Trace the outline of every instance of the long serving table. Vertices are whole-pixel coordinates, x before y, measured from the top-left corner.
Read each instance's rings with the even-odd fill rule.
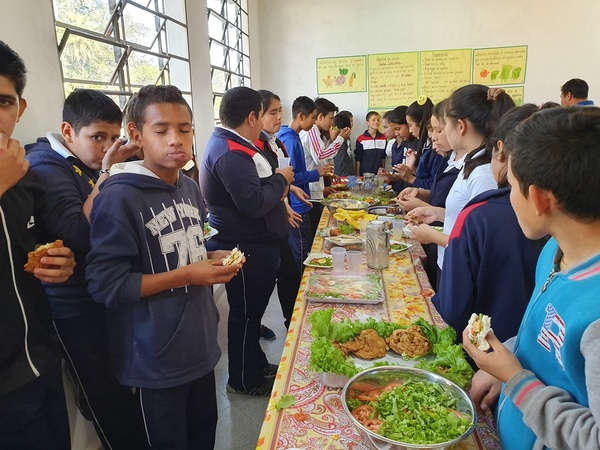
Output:
[[[350,449],[355,450],[372,448],[363,441],[342,408],[340,388],[329,388],[321,382],[321,375],[309,369],[310,347],[312,340],[308,318],[312,312],[325,307],[335,307],[335,318],[363,319],[367,316],[408,325],[421,316],[438,327],[445,324],[430,301],[433,293],[420,260],[424,255],[420,245],[415,241],[410,249],[390,256],[390,266],[382,271],[386,299],[382,304],[370,305],[339,304],[307,302],[303,296],[309,274],[316,269],[306,268],[302,281],[273,389],[257,444],[257,450],[270,449]],[[453,448],[462,450],[479,449],[500,449],[491,414],[479,418],[476,433]],[[277,411],[274,404],[285,394],[294,394],[295,406]],[[312,252],[323,251],[324,238],[317,236],[313,242]],[[325,208],[319,226],[321,230],[329,225],[330,212]]]

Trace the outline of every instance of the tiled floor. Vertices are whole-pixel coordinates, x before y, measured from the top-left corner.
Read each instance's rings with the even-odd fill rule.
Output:
[[[227,393],[225,389],[228,377],[227,366],[227,324],[228,306],[224,286],[220,286],[215,289],[215,300],[221,316],[219,327],[219,344],[223,354],[215,370],[217,389],[217,400],[219,407],[219,416],[215,450],[241,450],[254,449],[258,439],[269,397],[254,397],[243,395]],[[284,325],[282,314],[276,292],[272,296],[262,322],[274,331],[277,338],[272,342],[261,340],[261,344],[270,363],[278,364],[283,350],[287,330]]]
[[[225,387],[228,379],[227,356],[227,329],[228,305],[224,285],[215,286],[215,300],[221,316],[218,339],[222,352],[222,356],[215,370],[219,419],[218,423],[215,450],[248,450],[255,449],[269,398],[265,397],[253,397],[244,395],[227,393]],[[72,449],[77,450],[97,450],[102,448],[99,442],[91,422],[86,421],[77,410],[71,387],[66,387],[67,401],[70,416],[72,439]],[[276,341],[260,341],[269,361],[274,364],[278,364],[283,349],[287,331],[284,326],[283,318],[276,291],[271,298],[262,322],[276,333]]]

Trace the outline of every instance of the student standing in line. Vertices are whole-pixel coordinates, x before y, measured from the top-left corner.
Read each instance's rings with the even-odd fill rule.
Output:
[[[501,89],[478,85],[467,85],[456,90],[450,97],[445,119],[445,134],[453,150],[465,154],[460,171],[447,196],[445,208],[428,206],[415,208],[410,212],[409,216],[424,223],[417,226],[408,225],[419,242],[424,243],[435,242],[438,246],[437,265],[442,271],[444,251],[448,243],[448,237],[456,221],[457,216],[470,199],[481,193],[497,187],[491,168],[491,150],[486,145],[486,141],[491,135],[500,117],[515,105],[511,97]],[[438,232],[429,225],[436,221],[443,222],[443,232]]]
[[[338,176],[346,176],[355,174],[355,160],[353,156],[353,153],[350,147],[350,140],[348,139],[341,146],[334,158],[335,174]],[[333,124],[335,128],[339,129],[348,128],[352,129],[352,123],[348,115],[340,112],[334,116]]]
[[[109,357],[105,312],[103,307],[92,300],[85,278],[86,258],[90,250],[90,231],[89,216],[100,187],[108,178],[111,166],[132,156],[139,148],[135,143],[124,144],[120,137],[122,112],[112,99],[101,92],[87,89],[77,89],[68,96],[63,105],[63,120],[60,133],[49,133],[26,147],[31,169],[38,177],[47,194],[48,206],[47,213],[43,218],[51,240],[62,238],[65,244],[73,249],[78,262],[73,277],[61,285],[45,285],[45,290],[51,305],[55,327],[76,386],[78,404],[84,416],[92,421],[100,440],[106,448],[124,449],[146,445],[144,426],[136,397],[129,388],[122,386],[111,373]]]
[[[259,137],[254,143],[267,159],[274,170],[279,167],[279,158],[289,157],[283,142],[275,136],[280,131],[282,119],[282,108],[280,98],[275,94],[266,90],[259,90],[264,111],[263,120],[263,129]],[[294,256],[287,239],[280,242],[280,255],[281,263],[279,272],[277,276],[277,291],[283,314],[286,328],[289,328],[292,315],[301,280],[301,272],[294,260]],[[299,228],[302,221],[302,216],[293,210],[288,201],[289,197],[284,199],[290,228]],[[290,188],[290,194],[301,200],[307,205],[312,205],[306,200],[309,196],[300,188],[292,184]],[[267,340],[275,340],[275,333],[265,325],[261,325],[261,338]]]
[[[467,329],[463,333],[464,348],[482,370],[476,373],[470,393],[479,411],[488,409],[500,394],[497,415],[498,431],[502,447],[511,450],[523,450],[548,448],[570,450],[600,448],[600,379],[598,369],[600,361],[600,208],[596,193],[600,192],[600,179],[597,173],[600,162],[600,109],[572,107],[542,110],[517,126],[508,137],[505,147],[509,157],[508,180],[512,187],[510,199],[524,234],[531,239],[540,239],[548,234],[552,236],[542,251],[536,268],[536,286],[515,340],[503,345],[492,332],[486,338],[494,351],[488,353],[479,350],[468,340]],[[565,164],[565,154],[570,155],[569,163]]]
[[[318,169],[323,164],[328,168],[327,175],[333,177],[334,171],[333,158],[341,146],[343,142],[347,140],[350,133],[350,128],[345,128],[341,130],[335,130],[333,127],[333,119],[334,115],[338,110],[337,106],[330,101],[324,98],[318,98],[314,100],[317,107],[317,118],[315,123],[311,129],[307,131],[302,130],[299,134],[304,150],[306,168],[310,171]],[[320,176],[318,181],[309,183],[311,199],[316,200],[321,200],[334,190],[329,187],[325,187],[323,176]],[[319,223],[322,211],[322,206],[320,202],[314,202],[313,207],[310,211],[311,225],[312,234],[314,235]],[[325,145],[326,140],[331,142],[328,146]],[[329,133],[326,138],[325,133]]]
[[[399,106],[390,112],[387,118],[390,127],[394,133],[394,142],[391,149],[391,163],[392,167],[406,163],[406,154],[409,149],[418,147],[418,139],[411,134],[406,117],[407,106]],[[395,171],[389,172],[382,168],[378,173],[383,176],[385,181],[392,186],[394,192],[398,193],[405,188],[407,184],[402,178],[400,173]]]
[[[376,111],[369,111],[366,116],[367,130],[356,139],[355,158],[357,163],[358,175],[362,176],[366,173],[370,173],[377,174],[385,165],[385,150],[387,142],[385,135],[379,132],[381,117]]]
[[[278,366],[269,363],[260,345],[260,327],[262,318],[274,288],[280,265],[280,243],[288,239],[288,226],[285,202],[294,174],[291,167],[273,169],[266,158],[253,144],[263,129],[263,114],[260,93],[247,87],[235,87],[226,92],[220,105],[219,116],[223,125],[216,127],[206,146],[200,170],[200,180],[203,194],[210,212],[209,223],[220,232],[208,242],[209,249],[238,247],[246,256],[247,260],[239,275],[226,284],[227,297],[230,308],[228,322],[228,350],[229,372],[227,392],[259,396],[270,395]]]
[[[434,107],[431,118],[433,148],[443,160],[434,176],[432,185],[430,190],[413,187],[405,188],[398,196],[398,204],[406,211],[410,211],[418,207],[425,206],[444,207],[447,196],[461,169],[457,166],[462,165],[462,160],[467,152],[453,152],[445,134],[445,123],[444,119],[449,99],[440,102]],[[427,257],[425,264],[425,269],[432,287],[436,290],[438,285],[437,274],[438,270],[437,259],[437,243],[423,243],[422,245]],[[443,222],[435,222],[430,225],[443,226]]]
[[[0,328],[2,332],[2,344],[0,350],[0,449],[54,450],[71,450],[69,426],[61,369],[61,350],[52,324],[50,309],[40,281],[47,283],[60,283],[66,281],[73,273],[75,262],[72,251],[67,247],[48,249],[48,255],[41,260],[45,267],[35,268],[33,275],[23,270],[29,254],[40,241],[41,213],[45,205],[44,193],[34,175],[28,170],[29,165],[25,158],[25,151],[17,140],[11,138],[14,128],[26,109],[27,103],[23,96],[26,80],[25,65],[16,52],[0,40],[0,259],[2,267],[0,274],[0,287],[2,294],[0,301]]]
[[[129,129],[133,141],[144,148],[144,160],[114,165],[94,203],[91,218],[91,245],[86,272],[89,288],[95,301],[106,306],[112,370],[122,384],[139,392],[138,409],[142,412],[147,445],[154,449],[214,448],[217,414],[214,368],[220,357],[217,335],[218,314],[210,285],[231,281],[242,264],[223,265],[223,258],[230,254],[225,251],[207,252],[203,235],[204,205],[198,185],[180,171],[192,157],[193,132],[191,108],[175,86],[146,86],[139,91]]]
[[[317,106],[313,100],[306,96],[302,96],[295,99],[292,105],[292,113],[293,119],[289,126],[282,126],[277,136],[282,141],[290,157],[291,164],[294,170],[294,185],[302,189],[303,194],[299,195],[291,194],[289,198],[292,209],[301,216],[301,220],[297,228],[293,227],[289,229],[289,243],[297,269],[302,273],[303,269],[303,262],[306,258],[310,250],[314,236],[312,230],[310,213],[313,203],[306,203],[305,199],[310,196],[309,183],[318,181],[320,177],[330,172],[330,165],[321,165],[316,169],[308,170],[306,166],[304,148],[299,136],[299,132],[311,130],[315,123],[317,115]]]
[[[432,302],[446,323],[459,331],[465,328],[472,313],[482,313],[492,317],[494,322],[494,333],[501,341],[515,336],[534,287],[535,267],[541,247],[537,242],[527,239],[520,228],[509,198],[511,190],[507,180],[508,158],[504,151],[507,134],[521,122],[539,110],[536,105],[529,104],[509,110],[500,120],[489,142],[492,152],[491,168],[499,188],[487,191],[473,198],[460,213],[450,235],[444,258],[444,264],[438,292],[432,297]]]
[[[411,134],[419,139],[416,149],[408,149],[406,157],[406,165],[395,166],[395,170],[399,172],[404,181],[417,188],[430,189],[433,182],[433,179],[438,170],[443,158],[432,149],[431,142],[428,135],[431,128],[431,118],[434,106],[430,99],[426,97],[420,97],[417,101],[413,102],[408,108],[406,114],[406,119],[408,123]]]

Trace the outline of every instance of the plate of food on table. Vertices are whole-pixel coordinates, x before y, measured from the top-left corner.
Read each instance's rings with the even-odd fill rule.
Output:
[[[331,255],[324,253],[309,253],[305,261],[304,260],[304,265],[308,267],[319,268],[324,268],[328,269],[333,267]]]
[[[326,308],[314,312],[308,318],[313,339],[311,346],[310,367],[317,372],[325,374],[323,381],[328,384],[328,374],[334,374],[349,378],[370,367],[393,365],[415,367],[441,375],[463,388],[468,385],[474,373],[467,359],[461,344],[455,344],[456,332],[452,327],[438,328],[421,318],[407,325],[381,320],[370,317],[364,321],[347,319],[333,320],[334,309]]]

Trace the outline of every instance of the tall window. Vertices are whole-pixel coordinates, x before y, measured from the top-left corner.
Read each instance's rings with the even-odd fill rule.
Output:
[[[58,47],[66,96],[76,88],[89,88],[103,91],[123,107],[131,94],[147,84],[174,84],[181,90],[191,106],[191,85],[185,0],[53,0]]]
[[[240,86],[250,86],[250,69],[248,23],[248,0],[207,0],[210,57],[213,98],[213,108],[215,122],[219,122],[218,113],[222,97],[225,91],[230,88]]]

